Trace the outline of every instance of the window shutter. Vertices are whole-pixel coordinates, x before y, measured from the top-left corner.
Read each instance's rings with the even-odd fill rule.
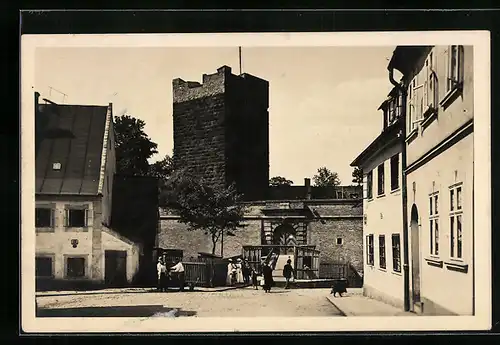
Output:
[[[88,210],[89,211],[87,207],[84,211],[85,212],[84,219],[84,226],[87,227],[88,227],[88,218],[89,214]]]
[[[408,88],[408,93],[409,97],[407,97],[407,107],[408,121],[407,119],[408,125],[408,132],[412,132],[411,131],[413,128],[412,122],[413,120],[413,112],[414,114],[413,105],[413,95],[412,82],[410,82],[410,84]]]
[[[424,108],[423,106],[422,112],[426,110],[426,108],[429,104],[429,100],[428,85],[428,80],[425,80],[423,86],[423,102]]]
[[[414,120],[412,121],[416,121],[420,120],[422,113],[423,98],[422,89],[422,85],[419,85],[415,90],[415,98],[414,96],[415,105],[414,110],[415,108]],[[415,122],[414,126],[418,125]]]
[[[64,226],[67,227],[69,226],[69,209],[65,208],[64,211]]]
[[[458,74],[458,82],[463,81],[464,71],[464,47],[461,45],[457,47],[457,54]]]
[[[50,210],[50,227],[54,227],[55,225],[55,211],[52,207]]]
[[[435,58],[435,74],[436,72],[435,79],[435,85],[437,97],[437,103],[443,98],[446,92],[446,82],[447,60],[447,56],[446,49],[441,49],[443,50],[436,51]]]
[[[363,199],[367,199],[368,197],[368,190],[367,183],[368,185],[367,179],[367,175],[364,175],[363,178]]]
[[[369,251],[369,237],[367,234],[366,239],[366,252],[367,264],[370,264]]]
[[[446,51],[447,61],[447,65],[446,72],[447,70],[446,81],[446,91],[447,93],[450,89],[451,83],[452,70],[452,65],[451,61],[452,57],[452,51],[451,46],[448,46]]]

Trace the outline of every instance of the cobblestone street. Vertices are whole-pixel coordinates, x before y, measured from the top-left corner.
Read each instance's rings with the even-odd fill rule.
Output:
[[[261,316],[265,317],[320,316],[341,316],[341,314],[327,299],[329,289],[294,289],[290,290],[274,289],[268,295],[261,290],[256,291],[251,288],[245,288],[218,292],[171,292],[165,293],[141,291],[128,291],[122,290],[86,292],[56,292],[44,293],[37,296],[38,316],[57,317],[83,316],[94,317],[113,316],[134,317],[167,316],[218,317],[244,317]]]

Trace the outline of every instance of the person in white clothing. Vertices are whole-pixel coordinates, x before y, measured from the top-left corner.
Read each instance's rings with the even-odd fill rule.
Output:
[[[227,271],[227,280],[226,282],[228,286],[232,286],[236,281],[236,276],[237,268],[235,262],[234,264],[232,259],[227,260],[229,261]]]
[[[158,280],[158,290],[161,291],[165,291],[166,289],[166,266],[164,263],[162,258],[160,257],[158,260],[157,266]]]
[[[179,291],[183,291],[184,289],[184,278],[185,280],[184,271],[184,267],[181,261],[182,260],[176,259],[176,263],[170,270],[176,274],[178,282],[179,282]]]
[[[243,271],[243,267],[241,258],[239,258],[237,259],[236,270],[236,282],[239,283],[244,283]]]

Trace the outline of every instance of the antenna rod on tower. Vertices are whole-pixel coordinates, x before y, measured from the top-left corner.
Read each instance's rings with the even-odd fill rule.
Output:
[[[242,72],[242,60],[241,49],[241,45],[239,48],[239,73],[241,76]]]

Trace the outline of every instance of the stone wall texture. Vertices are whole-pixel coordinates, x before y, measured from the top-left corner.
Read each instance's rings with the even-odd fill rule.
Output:
[[[350,262],[359,273],[363,272],[362,221],[362,208],[359,202],[343,203],[338,202],[330,204],[310,205],[324,217],[325,225],[318,221],[313,221],[308,224],[307,231],[307,238],[308,244],[315,244],[320,252],[320,262],[324,263],[342,261]],[[201,230],[190,230],[187,225],[179,223],[173,216],[162,212],[159,222],[158,246],[167,249],[180,249],[184,251],[184,257],[197,257],[199,252],[212,252],[212,245],[210,237]],[[246,214],[248,218],[244,228],[234,231],[235,236],[224,236],[224,257],[228,257],[242,254],[242,245],[262,245],[261,234],[261,227],[263,222],[271,220],[263,218],[262,209],[268,206],[264,202],[254,205],[249,205]],[[220,240],[217,244],[215,253],[220,255]],[[336,244],[338,238],[342,239],[340,244]]]
[[[173,119],[174,135],[174,163],[176,167],[181,167],[186,169],[197,176],[202,177],[211,185],[216,186],[225,185],[226,165],[225,144],[226,140],[225,135],[224,121],[225,117],[224,106],[224,94],[201,98],[181,103],[174,103],[173,109],[174,113]]]
[[[269,176],[269,117],[268,113],[269,93],[269,85],[267,81],[245,74],[238,76],[232,74],[230,67],[222,66],[215,75],[203,75],[203,84],[175,79],[173,83],[173,91],[174,163],[176,167],[184,167],[196,175],[205,179],[213,186],[227,185],[235,182],[238,190],[248,200],[264,199],[267,191]]]

